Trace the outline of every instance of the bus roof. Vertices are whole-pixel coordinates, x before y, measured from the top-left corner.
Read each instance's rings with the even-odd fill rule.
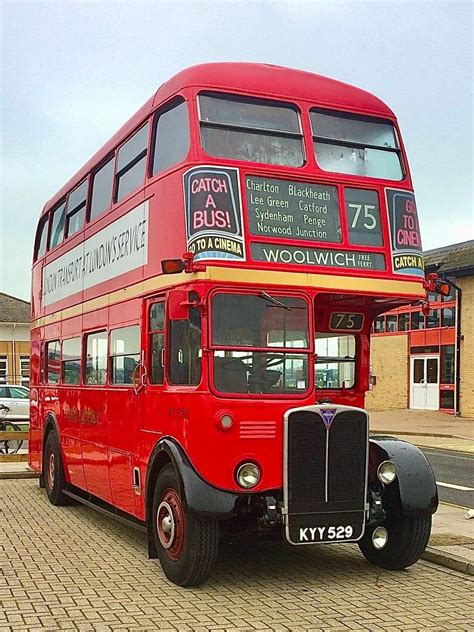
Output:
[[[240,62],[220,62],[195,65],[181,71],[159,87],[156,92],[79,170],[44,206],[42,214],[46,213],[55,205],[95,167],[115,149],[140,122],[144,121],[154,108],[165,102],[185,88],[198,87],[209,90],[220,90],[268,97],[270,96],[289,101],[305,100],[320,106],[370,114],[381,117],[395,118],[394,113],[384,102],[367,91],[333,79],[309,72],[269,64]]]

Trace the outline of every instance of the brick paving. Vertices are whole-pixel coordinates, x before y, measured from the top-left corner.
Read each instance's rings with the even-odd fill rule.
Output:
[[[384,630],[472,630],[474,578],[421,561],[409,571],[389,572],[370,566],[354,546],[293,547],[279,542],[251,543],[224,547],[211,580],[200,588],[180,589],[166,580],[158,564],[147,560],[145,535],[80,505],[58,508],[51,506],[35,480],[0,480],[0,630],[76,630],[85,631],[140,630]]]

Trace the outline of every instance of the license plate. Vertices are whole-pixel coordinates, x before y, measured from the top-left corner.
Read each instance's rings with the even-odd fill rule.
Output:
[[[350,525],[343,526],[327,526],[305,527],[299,527],[296,532],[299,543],[334,542],[348,540],[352,540],[354,537],[354,528]]]

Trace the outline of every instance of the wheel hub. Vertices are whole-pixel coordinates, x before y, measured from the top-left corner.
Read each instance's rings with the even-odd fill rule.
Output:
[[[49,457],[48,468],[48,482],[51,490],[54,484],[55,472],[55,456],[53,452],[51,452]]]
[[[158,507],[156,519],[157,533],[161,545],[171,560],[177,560],[181,555],[184,542],[184,513],[181,501],[176,491],[170,488],[166,490]]]

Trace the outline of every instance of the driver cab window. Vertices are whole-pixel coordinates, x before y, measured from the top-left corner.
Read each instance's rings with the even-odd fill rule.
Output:
[[[189,310],[189,318],[186,320],[177,320],[169,321],[169,380],[170,384],[179,385],[198,385],[201,379],[201,361],[202,357],[201,342],[201,313],[199,308],[192,306]],[[199,296],[191,292],[189,298],[192,301],[198,300]]]
[[[356,356],[356,339],[354,335],[345,335],[326,333],[316,333],[316,349],[315,386],[319,389],[333,389],[350,388],[354,386],[355,382]]]

